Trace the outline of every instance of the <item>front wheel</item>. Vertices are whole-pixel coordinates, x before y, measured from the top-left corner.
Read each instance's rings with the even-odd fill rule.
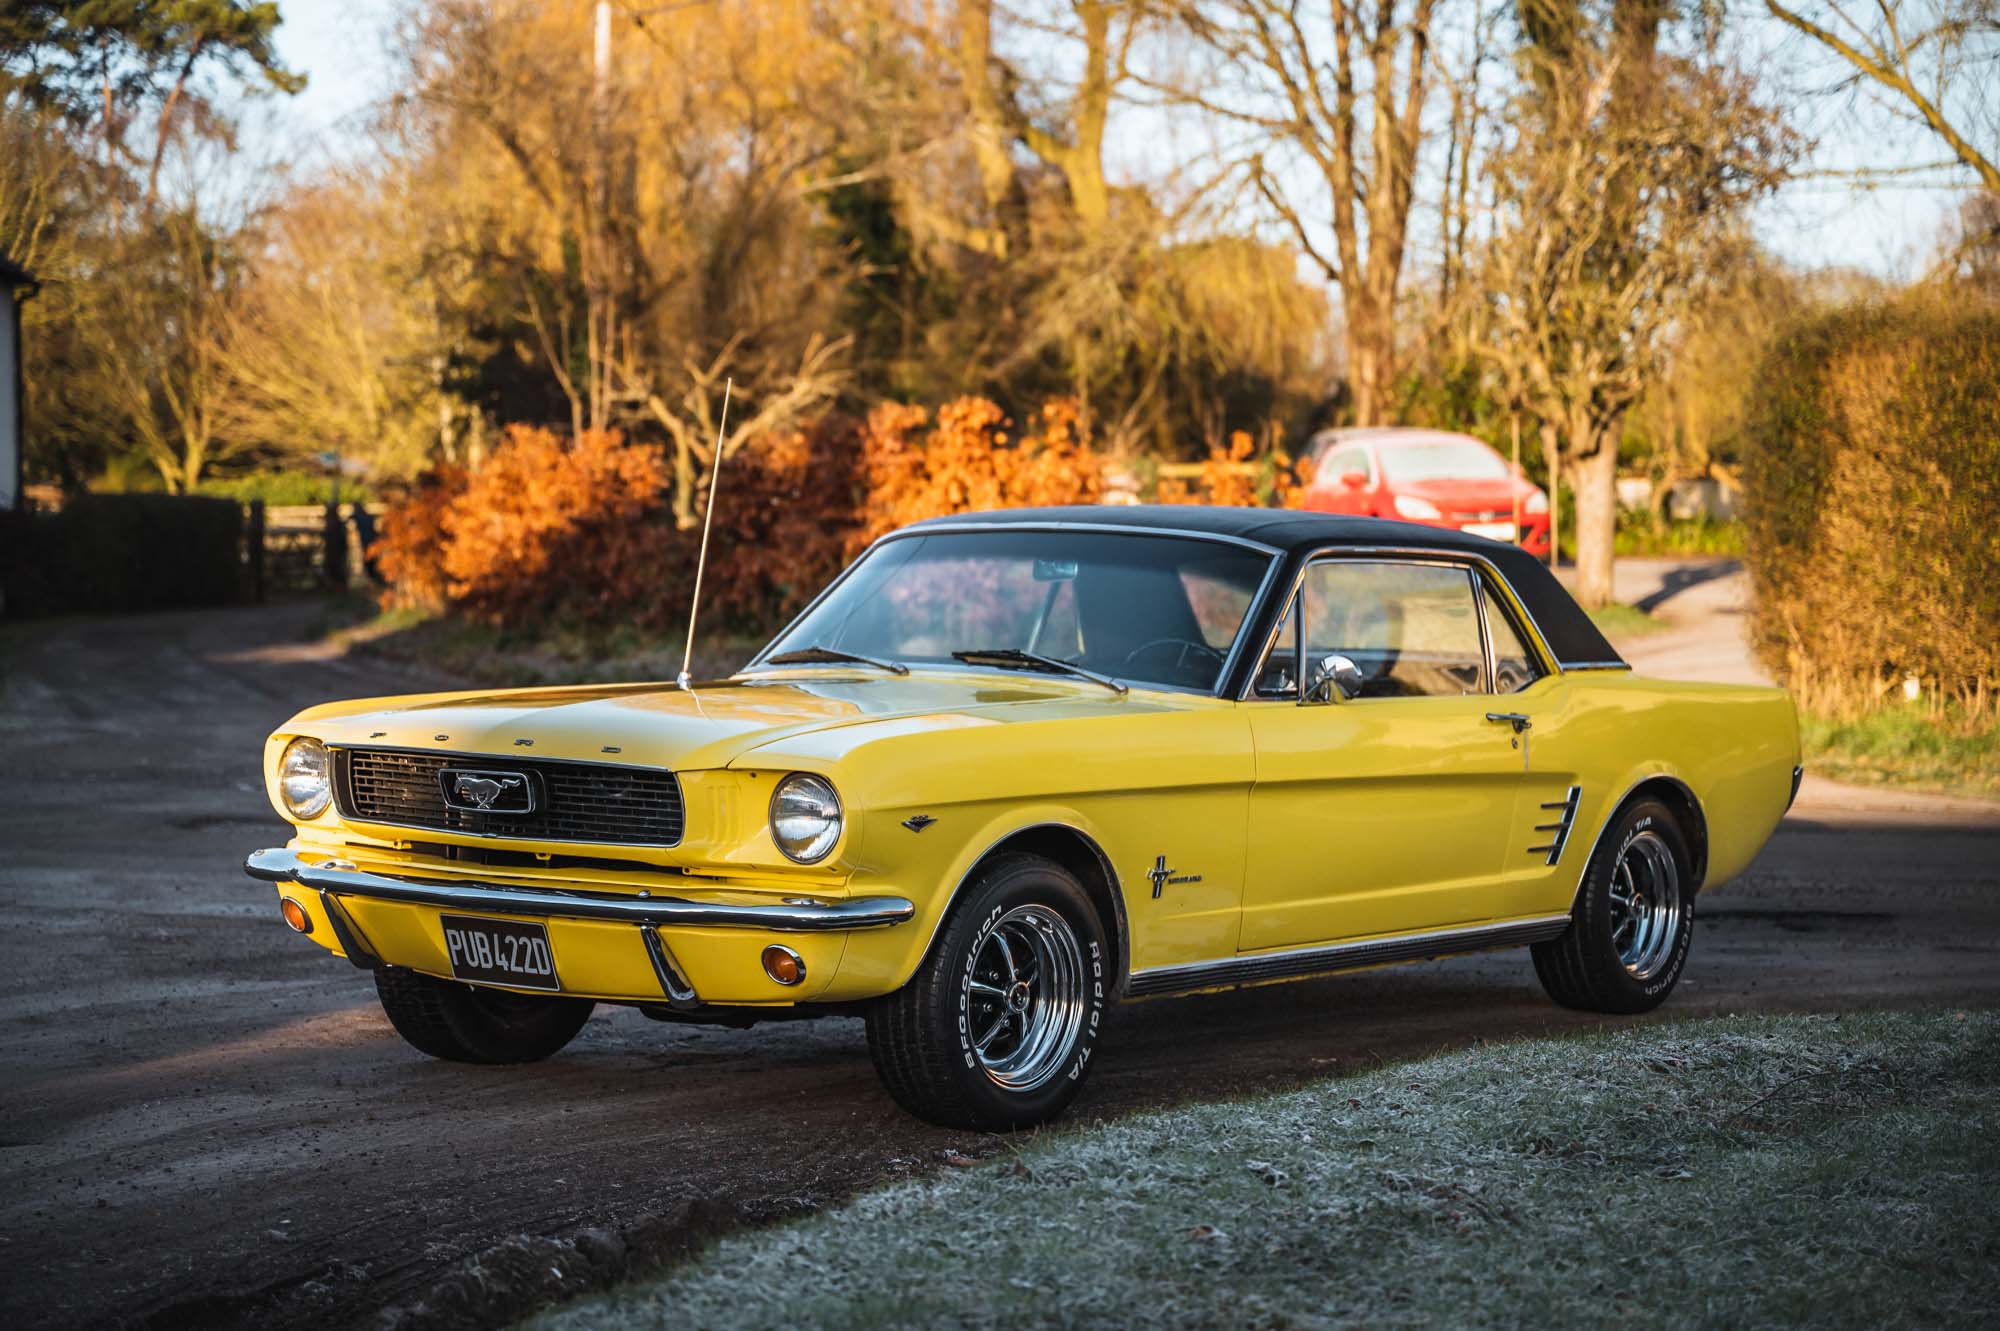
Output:
[[[1059,1115],[1081,1088],[1102,1022],[1108,987],[1108,947],[1102,923],[1076,878],[1054,862],[1030,855],[1006,855],[987,866],[955,905],[918,972],[904,988],[876,1003],[866,1017],[869,1051],[891,1096],[910,1113],[941,1126],[994,1130],[1030,1127]]]
[[[379,999],[394,1028],[414,1049],[436,1058],[476,1064],[517,1064],[547,1059],[567,1045],[591,1015],[595,1003],[588,999],[520,994],[444,980],[399,967],[384,966],[374,972]]]
[[[1622,809],[1589,863],[1566,931],[1555,939],[1532,946],[1535,968],[1547,993],[1559,1004],[1580,1010],[1627,1014],[1649,1011],[1664,1001],[1679,979],[1692,941],[1694,897],[1686,839],[1672,812],[1657,800],[1641,799]]]

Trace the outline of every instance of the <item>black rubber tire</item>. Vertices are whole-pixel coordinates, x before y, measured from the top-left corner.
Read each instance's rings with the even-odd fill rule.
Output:
[[[558,996],[525,995],[499,990],[483,989],[401,968],[382,966],[373,975],[381,1005],[395,1029],[412,1047],[434,1058],[484,1065],[518,1064],[543,1060],[563,1049],[586,1023],[595,1006],[593,1000]]]
[[[1618,812],[1600,840],[1574,904],[1569,927],[1557,938],[1531,946],[1535,969],[1546,992],[1557,1004],[1577,1010],[1615,1014],[1637,1014],[1658,1007],[1674,989],[1684,967],[1692,942],[1694,890],[1687,840],[1674,814],[1658,800],[1643,798],[1630,802]],[[1612,936],[1610,888],[1615,868],[1634,839],[1645,830],[1657,833],[1672,853],[1680,875],[1679,921],[1665,965],[1646,981],[1635,978],[1620,961]]]
[[[882,1081],[896,1102],[915,1116],[940,1126],[1004,1132],[1035,1126],[1057,1117],[1081,1090],[1093,1056],[1113,981],[1110,949],[1102,921],[1078,880],[1060,865],[1037,856],[1010,853],[996,858],[964,889],[916,974],[903,988],[871,1005],[866,1020],[869,1050]],[[1081,946],[1086,993],[1084,1017],[1063,1058],[1064,1069],[1034,1089],[1019,1091],[998,1085],[976,1061],[962,1014],[969,999],[973,963],[988,933],[1005,912],[1034,903],[1060,913]]]

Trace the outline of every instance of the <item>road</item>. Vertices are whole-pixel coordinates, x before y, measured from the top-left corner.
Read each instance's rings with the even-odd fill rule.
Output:
[[[411,674],[302,643],[316,614],[309,606],[17,626],[0,635],[0,1020],[0,1325],[40,1326],[489,1326],[733,1226],[825,1206],[879,1181],[1003,1149],[996,1141],[927,1128],[901,1115],[876,1085],[858,1021],[830,1021],[727,1031],[661,1026],[629,1010],[601,1010],[565,1056],[528,1070],[469,1068],[424,1060],[392,1035],[362,974],[281,929],[269,890],[239,873],[243,852],[282,836],[255,773],[262,735],[307,701],[423,687]],[[2000,806],[1812,785],[1749,873],[1703,898],[1695,955],[1667,1014],[1996,1002],[2000,985]],[[1141,1004],[1118,1012],[1076,1117],[1112,1117],[1155,1104],[1231,1096],[1454,1046],[1595,1025],[1545,1002],[1522,953],[1453,960],[1260,991]],[[1632,647],[1636,658],[1697,670],[1748,668],[1727,607],[1742,578],[1688,579],[1656,606],[1676,627]]]

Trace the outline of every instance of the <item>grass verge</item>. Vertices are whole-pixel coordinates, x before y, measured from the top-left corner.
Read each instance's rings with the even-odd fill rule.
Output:
[[[1591,621],[1609,638],[1642,636],[1670,627],[1665,621],[1632,605],[1616,602],[1586,612]]]
[[[1614,539],[1615,554],[1622,556],[1702,556],[1743,555],[1744,549],[1741,527],[1738,523],[1705,518],[1658,521],[1648,515],[1622,514]]]
[[[2000,720],[1979,724],[1923,705],[1892,705],[1856,718],[1838,719],[1808,714],[1801,715],[1801,737],[1807,768],[1818,775],[1855,784],[1888,784],[1992,798],[2000,796]]]
[[[1049,1327],[1134,1324],[1162,1327],[1497,1326],[1992,1326],[2000,1315],[2000,1226],[1992,1199],[2000,1185],[2000,1017],[1960,1013],[1715,1019],[1470,1050],[1244,1102],[1191,1106],[1040,1137],[994,1162],[892,1186],[805,1221],[723,1239],[690,1265],[535,1319],[541,1331],[642,1327]]]
[[[328,636],[354,650],[385,659],[443,670],[479,687],[509,687],[672,680],[681,667],[682,638],[647,635],[635,630],[581,630],[554,625],[531,632],[512,633],[452,616],[429,616],[405,610],[389,610],[332,631]],[[699,635],[693,665],[695,678],[722,678],[742,666],[766,642],[717,633]]]

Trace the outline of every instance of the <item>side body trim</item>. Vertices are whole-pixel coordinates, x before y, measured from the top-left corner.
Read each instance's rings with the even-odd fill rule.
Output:
[[[1568,927],[1571,918],[1566,914],[1510,922],[1241,957],[1135,972],[1128,982],[1127,995],[1139,998],[1281,980],[1537,942],[1556,937]]]

